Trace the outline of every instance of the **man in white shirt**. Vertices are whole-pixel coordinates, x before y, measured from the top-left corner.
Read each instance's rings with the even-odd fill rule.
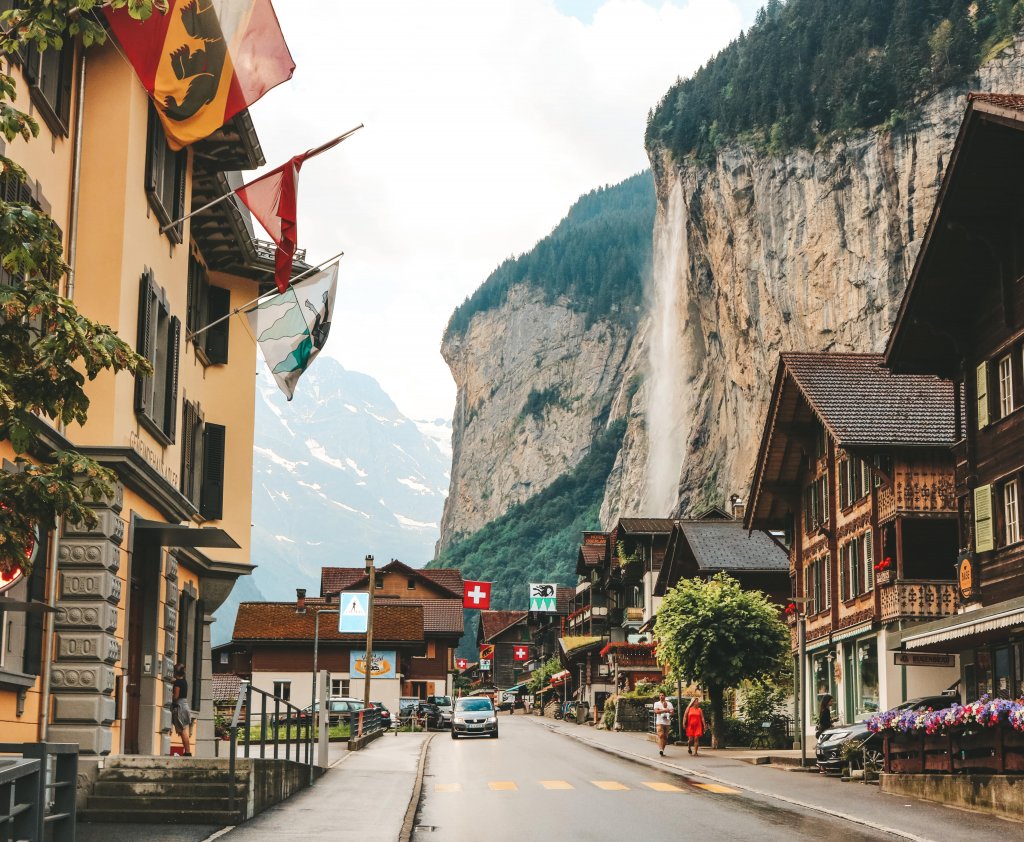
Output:
[[[667,701],[665,693],[663,691],[654,705],[655,720],[657,737],[659,748],[659,754],[664,757],[664,751],[670,728],[672,715],[674,711],[673,705]]]

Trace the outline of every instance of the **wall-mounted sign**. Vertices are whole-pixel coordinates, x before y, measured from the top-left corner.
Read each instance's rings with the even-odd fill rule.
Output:
[[[397,662],[396,651],[392,650],[373,652],[372,659],[371,678],[397,678],[396,668]],[[365,677],[367,673],[365,650],[353,650],[350,654],[350,677]]]
[[[482,658],[479,662],[479,671],[491,671],[491,660]]]
[[[480,647],[480,658],[483,660],[489,660],[493,659],[495,648],[493,644],[482,644]]]
[[[356,633],[363,634],[367,632],[369,601],[369,594],[365,592],[342,592],[339,599],[339,633]]]
[[[894,652],[894,665],[900,666],[955,667],[955,656],[951,654]]]
[[[975,566],[973,555],[968,552],[963,552],[958,558],[956,571],[960,597],[963,600],[971,600],[976,596],[975,575]]]

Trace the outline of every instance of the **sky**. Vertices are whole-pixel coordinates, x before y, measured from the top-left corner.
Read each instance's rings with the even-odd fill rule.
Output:
[[[304,164],[299,184],[298,241],[312,264],[344,250],[333,328],[325,351],[350,369],[374,376],[406,416],[416,419],[451,418],[456,389],[439,347],[450,314],[506,258],[528,251],[557,224],[577,197],[599,186],[616,183],[649,166],[642,144],[646,117],[677,77],[689,75],[751,23],[760,0],[348,0],[276,0],[275,7],[297,66],[292,80],[267,94],[251,110],[269,168],[362,123],[365,127],[335,149]]]

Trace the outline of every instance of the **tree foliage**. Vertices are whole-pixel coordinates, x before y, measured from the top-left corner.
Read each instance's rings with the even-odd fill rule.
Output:
[[[533,672],[527,684],[527,689],[534,694],[540,691],[548,682],[550,678],[562,669],[561,663],[559,657],[551,657]]]
[[[785,673],[790,646],[788,629],[780,618],[778,610],[761,592],[742,589],[738,581],[725,573],[719,573],[707,581],[696,579],[683,579],[667,593],[658,611],[654,632],[659,661],[685,682],[697,682],[707,688],[712,708],[712,725],[716,746],[722,743],[724,726],[723,705],[725,690],[736,686],[745,680],[770,678]]]
[[[114,474],[91,459],[70,451],[51,452],[43,445],[41,418],[63,425],[86,422],[89,401],[83,386],[104,370],[148,373],[148,363],[111,329],[82,315],[72,301],[60,295],[60,280],[68,268],[63,262],[60,230],[48,216],[29,203],[0,201],[0,262],[13,281],[0,286],[0,436],[9,440],[17,456],[15,472],[0,471],[0,570],[9,571],[23,565],[34,540],[36,528],[49,529],[57,515],[74,524],[95,525],[96,519],[86,502],[112,494]],[[39,50],[60,49],[68,37],[80,37],[84,46],[105,41],[105,31],[93,13],[97,0],[27,0],[0,14],[0,51],[10,56],[30,42]],[[15,107],[16,81],[10,73],[0,73],[0,132],[9,143],[18,137],[26,141],[38,135],[39,127],[31,115]],[[158,0],[113,0],[112,7],[128,6],[133,17],[144,19],[161,6]],[[0,177],[25,182],[27,173],[6,155],[0,155]]]
[[[740,137],[757,141],[776,152],[792,146],[811,146],[833,133],[898,122],[916,97],[965,78],[1009,39],[1024,20],[1023,0],[788,0],[770,0],[757,14],[756,23],[688,79],[676,81],[650,116],[646,135],[647,148],[666,147],[678,160],[690,153],[709,161],[721,144]]]
[[[524,283],[543,292],[548,303],[563,296],[570,308],[586,314],[590,323],[602,318],[611,318],[630,324],[636,324],[641,310],[644,280],[650,269],[655,201],[651,172],[645,171],[617,185],[599,188],[580,198],[554,230],[528,253],[504,261],[467,300],[454,311],[448,326],[449,333],[464,334],[474,314],[501,307],[513,286]]]

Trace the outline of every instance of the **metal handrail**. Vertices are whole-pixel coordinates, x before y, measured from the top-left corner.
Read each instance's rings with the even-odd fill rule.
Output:
[[[42,761],[37,759],[9,758],[0,763],[0,804],[5,805],[0,812],[0,839],[42,840],[42,812],[39,794],[42,775]]]
[[[265,758],[268,741],[267,728],[267,714],[268,700],[272,702],[273,712],[271,727],[273,734],[273,759],[279,759],[279,732],[283,708],[285,727],[285,746],[284,759],[310,764],[312,755],[312,716],[305,716],[303,709],[266,691],[253,687],[251,681],[243,679],[240,683],[238,696],[229,728],[230,745],[229,762],[229,776],[231,783],[229,795],[229,811],[235,812],[237,783],[236,770],[236,759],[238,752],[238,738],[243,702],[245,706],[244,719],[241,726],[244,730],[244,757],[249,759],[252,745],[253,692],[260,696],[259,730],[259,758]],[[296,733],[293,741],[292,734],[293,726]],[[305,759],[301,758],[305,747]],[[294,745],[295,757],[291,756]]]
[[[73,842],[76,835],[76,798],[79,745],[71,743],[0,743],[0,753],[19,754],[27,760],[36,761],[40,764],[35,801],[40,807],[35,817],[35,834],[25,838],[42,840],[44,836],[54,842]],[[0,799],[0,803],[8,803],[7,799]],[[5,838],[1,831],[0,838]]]

